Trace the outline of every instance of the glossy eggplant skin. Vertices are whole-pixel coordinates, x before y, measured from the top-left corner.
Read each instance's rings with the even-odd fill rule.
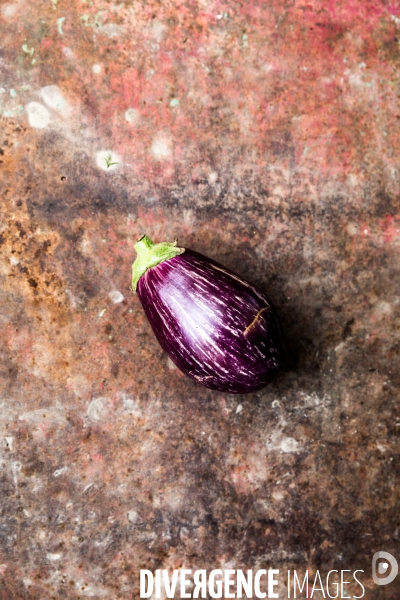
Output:
[[[283,367],[285,353],[283,339],[277,316],[267,297],[257,288],[210,259],[186,248],[184,253],[164,261],[148,269],[138,280],[137,293],[158,342],[180,370],[208,388],[225,392],[242,394],[260,390],[273,380]]]

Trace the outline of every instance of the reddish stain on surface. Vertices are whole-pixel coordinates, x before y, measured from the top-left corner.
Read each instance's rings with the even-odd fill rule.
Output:
[[[15,40],[15,47],[25,39],[33,46],[40,41],[35,57],[38,63],[47,62],[48,68],[41,73],[41,85],[57,83],[73,99],[82,100],[93,124],[106,137],[113,140],[113,147],[130,165],[131,172],[150,181],[159,178],[167,184],[173,176],[165,162],[154,160],[150,147],[156,130],[172,137],[174,159],[182,176],[199,161],[223,165],[226,142],[235,143],[258,170],[265,170],[263,156],[266,152],[295,162],[298,169],[320,169],[340,178],[359,169],[361,157],[369,155],[377,143],[388,149],[387,161],[394,165],[389,148],[399,137],[398,128],[389,127],[379,119],[376,107],[397,101],[393,84],[396,77],[395,63],[397,59],[396,24],[391,18],[391,9],[382,2],[297,2],[285,9],[283,19],[281,3],[250,4],[238,2],[233,6],[212,2],[203,11],[193,4],[165,5],[157,10],[147,5],[119,5],[117,9],[95,0],[83,10],[77,2],[71,4],[62,37],[57,33],[55,12],[49,14],[42,2],[32,2],[28,10],[37,13],[35,31],[24,30],[24,20]],[[141,118],[133,125],[125,120],[124,115],[129,107],[137,110]],[[95,61],[102,65],[101,75],[94,75],[90,65]],[[46,25],[41,30],[37,23],[46,13]],[[173,99],[179,100],[179,106],[170,106]],[[211,127],[214,134],[214,142],[208,135]],[[385,140],[382,132],[386,126],[388,130]],[[74,54],[69,58],[66,49]]]
[[[388,215],[385,219],[381,224],[381,228],[383,232],[385,241],[387,243],[392,243],[400,238],[400,219],[396,216]]]

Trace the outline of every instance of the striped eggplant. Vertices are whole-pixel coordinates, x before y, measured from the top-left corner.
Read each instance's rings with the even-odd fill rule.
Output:
[[[132,290],[136,291],[155,335],[161,346],[180,370],[206,387],[211,389],[240,394],[256,391],[266,386],[282,369],[284,357],[284,344],[278,320],[271,303],[259,289],[205,256],[191,250],[177,247],[177,242],[155,244],[146,236],[142,236],[135,245],[137,257],[132,267]]]

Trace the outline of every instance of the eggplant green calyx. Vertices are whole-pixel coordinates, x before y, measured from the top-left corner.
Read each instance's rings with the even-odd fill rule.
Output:
[[[132,289],[135,293],[137,285],[139,279],[148,269],[157,265],[166,260],[181,254],[184,253],[185,249],[177,247],[177,241],[171,243],[165,242],[155,244],[145,235],[143,235],[134,246],[137,253],[137,256],[132,266]]]

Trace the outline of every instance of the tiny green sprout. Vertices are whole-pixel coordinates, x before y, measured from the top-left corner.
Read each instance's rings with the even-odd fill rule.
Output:
[[[29,48],[28,43],[27,45],[26,43],[22,45],[22,48],[23,52],[24,52],[32,57],[35,51],[33,47]]]
[[[114,165],[121,164],[118,162],[112,162],[112,159],[111,154],[108,154],[105,158],[106,167],[109,168]]]

